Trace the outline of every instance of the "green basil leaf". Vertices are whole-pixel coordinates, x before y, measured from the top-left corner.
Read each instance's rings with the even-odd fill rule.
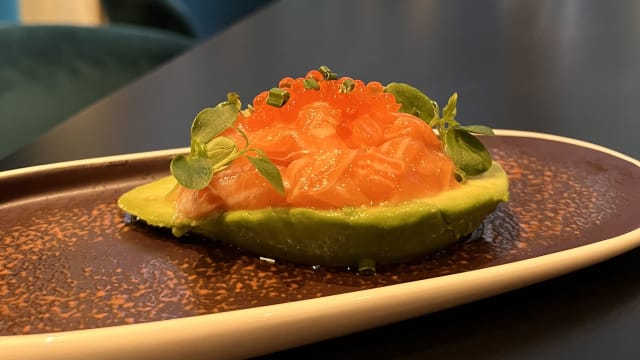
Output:
[[[457,113],[457,100],[458,96],[457,92],[454,92],[449,99],[447,104],[443,109],[443,117],[446,119],[453,119],[456,117]]]
[[[183,155],[179,155],[172,160],[170,166],[171,173],[176,179],[180,185],[189,189],[198,190],[207,186],[211,181],[213,174],[212,164],[207,158],[190,158]]]
[[[418,89],[407,84],[403,83],[389,83],[384,89],[385,92],[393,94],[397,102],[402,105],[399,111],[402,112],[411,114],[418,117],[429,124],[437,115],[436,107],[431,99]]]
[[[457,129],[465,131],[471,133],[486,135],[494,135],[494,131],[490,127],[482,125],[469,125],[465,126],[458,126]]]
[[[235,143],[230,137],[220,136],[213,139],[206,145],[207,149],[207,155],[210,162],[216,167],[216,165],[224,165],[229,162],[233,160],[237,157],[238,152],[237,147]]]
[[[268,157],[259,154],[255,157],[247,156],[248,159],[258,171],[280,194],[284,195],[284,186],[281,175],[278,169],[271,161]]]
[[[213,108],[205,108],[197,114],[191,128],[191,137],[192,141],[196,141],[203,144],[208,142],[231,126],[235,121],[237,117],[238,111],[237,105],[234,103],[224,102]]]
[[[445,151],[450,156],[457,168],[467,175],[472,176],[480,175],[489,169],[492,163],[491,157],[487,149],[476,137],[469,133],[456,127],[454,127],[445,132],[443,139]]]

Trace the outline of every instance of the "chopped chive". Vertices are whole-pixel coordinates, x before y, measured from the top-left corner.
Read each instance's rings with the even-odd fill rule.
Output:
[[[318,70],[320,71],[324,78],[325,77],[326,79],[327,74],[331,72],[330,68],[324,65],[322,66],[320,66]]]
[[[347,78],[342,83],[339,90],[340,93],[348,93],[354,90],[355,86],[355,82],[351,79]]]
[[[268,99],[267,97],[266,103],[269,105],[276,107],[282,107],[286,102],[289,99],[290,95],[288,91],[278,88],[272,88],[269,92]]]
[[[364,258],[366,259],[360,259],[358,262],[358,273],[361,275],[371,275],[375,274],[376,270],[375,267],[375,262],[374,260],[369,258]]]
[[[325,80],[336,80],[337,78],[337,73],[332,72],[331,69],[326,66],[322,65],[324,66],[320,66],[319,69],[318,69],[323,76]]]
[[[318,83],[315,79],[311,78],[307,78],[309,79],[304,79],[303,84],[304,82],[305,89],[310,89],[319,90],[320,88]]]

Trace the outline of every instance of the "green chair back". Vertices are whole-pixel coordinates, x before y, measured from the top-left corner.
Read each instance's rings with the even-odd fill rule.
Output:
[[[86,107],[153,68],[186,50],[196,42],[192,39],[175,33],[138,27],[111,26],[104,27],[45,26],[1,26],[0,31],[0,158],[3,158],[42,135],[57,124],[72,116]]]

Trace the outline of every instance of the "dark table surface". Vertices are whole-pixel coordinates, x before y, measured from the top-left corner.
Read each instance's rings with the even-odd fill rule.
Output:
[[[257,12],[176,59],[84,110],[17,152],[0,161],[0,170],[74,159],[187,146],[189,124],[200,109],[221,102],[229,90],[242,94],[246,103],[261,90],[273,87],[282,76],[304,76],[307,70],[326,64],[341,74],[367,80],[407,82],[416,85],[443,105],[453,91],[459,92],[458,117],[462,122],[487,124],[495,128],[520,129],[564,135],[602,145],[639,159],[640,155],[638,104],[640,97],[640,1],[368,1],[281,1]],[[640,358],[640,248],[621,256],[563,277],[489,299],[399,323],[270,355],[275,358],[286,355],[321,357],[336,355],[364,358],[564,358]]]

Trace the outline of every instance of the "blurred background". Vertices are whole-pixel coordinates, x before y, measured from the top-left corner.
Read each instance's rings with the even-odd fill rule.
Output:
[[[133,93],[155,108],[144,107],[134,116],[153,116],[190,121],[193,111],[225,96],[228,86],[209,86],[214,83],[233,84],[234,91],[253,95],[286,74],[301,74],[324,63],[357,78],[425,84],[424,91],[442,103],[455,90],[463,97],[463,112],[495,128],[549,132],[601,144],[636,157],[640,155],[635,112],[640,66],[640,0],[604,2],[595,0],[494,0],[490,1],[436,0],[375,1],[371,0],[241,0],[0,0],[0,159],[5,158],[57,125],[127,85],[144,75],[162,71],[166,88],[207,90],[203,91],[179,91],[179,103],[173,98],[162,99],[157,87],[129,93],[126,100],[131,102]],[[167,129],[164,148],[186,141]],[[123,112],[108,116],[132,116],[125,104],[114,102]],[[196,57],[180,56],[195,46]],[[241,78],[235,72],[215,69],[244,69]]]
[[[197,39],[202,39],[222,30],[235,21],[270,2],[272,0],[245,0],[239,1],[217,0],[1,0],[0,5],[0,25],[17,24],[28,25],[49,24],[85,26],[101,26],[113,24],[124,24],[141,26],[176,32]]]
[[[36,24],[66,24],[89,25],[95,26],[106,23],[100,0],[55,0],[51,1],[43,0],[4,0],[0,2],[0,21],[7,23]]]
[[[0,106],[0,160],[101,98],[159,66],[188,49],[269,3],[272,0],[246,0],[240,1],[208,0],[0,0],[0,7]]]

